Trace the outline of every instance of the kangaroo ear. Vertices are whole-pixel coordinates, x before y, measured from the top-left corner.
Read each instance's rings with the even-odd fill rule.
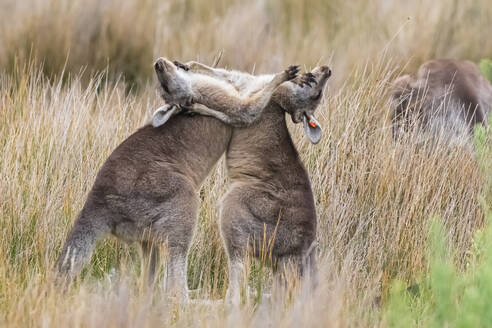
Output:
[[[398,98],[399,96],[400,95],[408,93],[412,90],[412,82],[413,84],[414,80],[412,77],[407,74],[399,77],[394,80],[391,84],[391,90],[394,97]]]
[[[161,107],[160,107],[155,111],[153,115],[152,122],[153,127],[158,127],[164,124],[178,111],[178,107],[174,105],[165,105]]]
[[[311,143],[316,144],[320,141],[322,134],[322,130],[320,125],[316,119],[312,116],[310,114],[309,118],[305,115],[304,114],[303,120],[304,128],[306,135],[311,142]]]

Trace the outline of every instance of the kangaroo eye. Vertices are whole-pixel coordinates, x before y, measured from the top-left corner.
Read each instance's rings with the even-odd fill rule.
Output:
[[[163,88],[166,93],[169,93],[169,89],[168,88],[165,84],[161,83],[162,88]]]
[[[320,90],[318,94],[311,99],[315,100],[319,100],[321,96],[322,92],[322,90]]]

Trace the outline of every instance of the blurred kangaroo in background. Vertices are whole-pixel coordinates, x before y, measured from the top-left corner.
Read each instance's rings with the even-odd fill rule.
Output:
[[[413,123],[435,136],[443,135],[446,140],[453,140],[461,142],[468,140],[473,133],[473,127],[477,124],[487,125],[488,116],[492,106],[492,87],[490,83],[480,72],[476,64],[470,61],[465,61],[446,59],[428,61],[420,66],[416,76],[405,75],[398,78],[394,81],[392,96],[391,117],[393,125],[393,138],[398,138],[402,132],[410,130]]]
[[[168,122],[163,126],[157,128],[147,125],[140,129],[120,144],[109,157],[100,170],[86,201],[67,238],[57,262],[57,269],[59,278],[70,281],[78,274],[85,263],[89,260],[97,241],[112,234],[126,241],[136,241],[141,243],[144,259],[149,265],[149,281],[153,282],[158,260],[158,244],[167,243],[169,254],[167,289],[174,289],[181,297],[186,297],[187,285],[186,279],[187,265],[187,256],[198,214],[199,199],[198,192],[203,181],[226,149],[232,134],[232,128],[214,118],[201,116],[174,115],[167,117]],[[272,83],[279,84],[295,75],[296,68],[291,68],[287,71],[277,74],[282,79],[277,79]],[[168,105],[161,111],[170,112],[175,111],[176,106]],[[156,71],[160,71],[160,66],[156,63]],[[261,106],[255,106],[256,110],[261,111]],[[250,118],[246,116],[245,121],[250,122]],[[235,115],[236,122],[241,123]],[[240,112],[242,108],[234,108]]]
[[[291,83],[287,83],[278,88],[271,101],[262,112],[259,120],[244,128],[234,128],[226,155],[226,161],[230,185],[228,190],[222,201],[220,214],[221,234],[224,240],[229,260],[229,287],[227,295],[228,300],[235,304],[240,303],[240,288],[243,275],[243,262],[248,251],[254,250],[253,255],[262,257],[261,250],[266,250],[276,263],[280,274],[288,266],[292,265],[299,274],[310,277],[315,283],[317,270],[315,261],[316,217],[315,206],[309,178],[293,143],[286,125],[285,112],[289,113],[294,123],[304,122],[306,134],[313,143],[317,143],[321,136],[321,129],[318,122],[314,119],[314,112],[320,101],[324,87],[331,73],[327,66],[315,68],[302,82],[309,84],[307,88]],[[273,79],[271,75],[254,76],[249,74],[212,68],[195,62],[177,65],[185,70],[205,74],[228,83],[238,89],[248,92],[259,88]],[[200,104],[192,105],[191,111],[213,116],[217,113],[212,106],[213,91],[200,99]],[[161,76],[159,80],[165,83],[166,76]]]

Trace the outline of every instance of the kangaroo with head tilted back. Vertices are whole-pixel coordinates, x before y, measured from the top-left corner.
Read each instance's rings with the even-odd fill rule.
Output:
[[[197,192],[201,184],[226,149],[232,134],[232,129],[218,120],[198,115],[193,117],[183,115],[167,116],[168,121],[165,126],[157,128],[147,125],[136,132],[119,145],[106,161],[100,171],[84,205],[64,245],[57,263],[58,276],[71,279],[75,277],[90,257],[97,241],[111,233],[125,240],[141,242],[144,257],[149,263],[149,281],[153,281],[158,256],[156,244],[166,242],[170,253],[168,267],[168,288],[173,288],[182,296],[186,297],[186,275],[187,255],[197,216],[199,199]],[[286,93],[291,92],[292,87],[288,86],[276,90],[276,94],[283,94],[281,98],[290,98]],[[296,70],[292,68],[275,76],[283,75],[285,79],[292,78]],[[234,120],[238,120],[240,111],[235,113]],[[302,83],[303,78],[298,78],[295,83]],[[170,113],[174,106],[168,106]],[[298,92],[295,97],[303,97]],[[277,79],[273,83],[282,83]],[[160,69],[156,62],[156,70]]]
[[[262,112],[259,119],[247,127],[234,129],[226,154],[226,162],[230,185],[228,190],[222,201],[220,219],[222,239],[224,239],[229,260],[229,282],[228,297],[231,302],[238,304],[243,267],[243,261],[248,249],[264,249],[264,243],[271,243],[269,251],[280,269],[284,269],[288,264],[293,264],[301,275],[308,274],[316,281],[315,245],[316,231],[316,218],[315,207],[309,178],[293,143],[286,125],[285,112],[289,113],[296,124],[304,120],[306,132],[311,141],[315,143],[319,141],[321,129],[314,118],[314,112],[321,99],[323,88],[331,73],[327,66],[315,68],[310,77],[316,84],[311,88],[302,88],[293,84],[281,85],[292,90],[288,92],[275,92],[273,99]],[[186,72],[205,74],[230,84],[240,90],[250,90],[271,80],[272,76],[253,76],[248,74],[211,68],[195,62],[178,65]],[[209,104],[214,92],[195,100],[201,103],[192,105],[194,111],[207,115],[218,115]],[[169,68],[157,72],[159,79],[163,85],[169,85],[168,80],[175,80],[176,73],[174,66],[162,59],[162,64]],[[163,96],[172,103],[173,90],[166,90]],[[191,95],[195,90],[189,89]],[[182,88],[177,93],[181,95]]]

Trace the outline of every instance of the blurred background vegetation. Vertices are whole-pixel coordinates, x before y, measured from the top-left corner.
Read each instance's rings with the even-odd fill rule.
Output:
[[[280,69],[284,63],[297,63],[310,67],[319,62],[329,62],[334,68],[334,78],[341,83],[355,65],[370,62],[383,52],[396,63],[411,71],[426,59],[443,57],[468,59],[476,61],[492,55],[492,43],[487,26],[492,19],[492,9],[487,0],[446,0],[438,1],[418,0],[410,2],[401,0],[350,1],[336,0],[273,0],[251,1],[225,0],[206,1],[196,0],[91,0],[83,1],[49,0],[1,0],[0,5],[0,69],[11,74],[17,67],[31,64],[42,67],[43,72],[49,77],[78,74],[83,71],[87,79],[95,72],[104,72],[110,80],[124,79],[130,87],[142,86],[153,78],[151,62],[160,55],[181,60],[199,59],[209,63],[218,51],[225,51],[221,65],[244,70],[268,71]]]

